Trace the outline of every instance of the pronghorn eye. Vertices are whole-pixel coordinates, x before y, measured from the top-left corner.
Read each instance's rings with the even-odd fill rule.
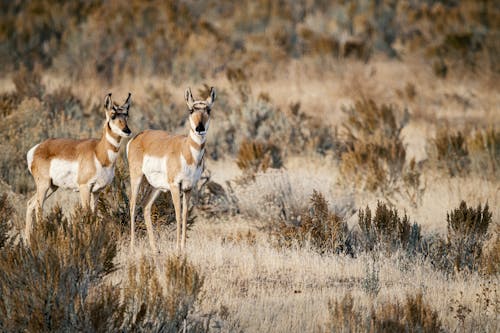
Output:
[[[116,114],[114,113],[111,114],[111,118],[113,121],[116,117]]]

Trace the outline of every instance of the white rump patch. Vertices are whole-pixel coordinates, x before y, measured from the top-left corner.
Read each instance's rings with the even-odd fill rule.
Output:
[[[28,151],[27,156],[27,162],[28,168],[31,174],[31,168],[35,151],[36,149],[40,144],[37,144]]]
[[[167,157],[157,157],[148,155],[144,155],[142,167],[142,170],[149,183],[154,187],[164,191],[171,189],[168,183],[167,160]]]
[[[57,186],[62,188],[73,189],[78,189],[78,183],[77,183],[79,163],[76,161],[71,161],[59,159],[52,159],[50,163],[49,174],[52,180],[53,184]]]

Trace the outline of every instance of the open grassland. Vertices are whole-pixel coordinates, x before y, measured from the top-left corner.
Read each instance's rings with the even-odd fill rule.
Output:
[[[500,330],[500,124],[498,9],[493,2],[462,1],[455,5],[439,1],[371,4],[363,0],[333,6],[324,2],[242,2],[238,5],[173,1],[167,5],[153,1],[77,2],[53,5],[42,1],[5,5],[0,36],[8,39],[0,49],[2,71],[0,90],[0,331],[93,331],[326,332],[496,332]],[[97,215],[77,208],[78,194],[60,190],[47,200],[44,221],[35,225],[32,244],[22,243],[26,203],[35,188],[27,169],[25,154],[35,144],[49,137],[99,137],[104,119],[103,100],[108,91],[120,99],[132,92],[129,126],[134,133],[150,128],[187,133],[187,112],[183,96],[189,85],[196,97],[206,97],[210,86],[217,87],[217,97],[207,138],[206,171],[192,198],[186,256],[180,257],[175,254],[175,218],[169,194],[161,195],[153,208],[153,218],[160,254],[150,252],[141,209],[137,218],[138,243],[134,252],[129,249],[128,171],[122,147],[113,184],[101,193]]]

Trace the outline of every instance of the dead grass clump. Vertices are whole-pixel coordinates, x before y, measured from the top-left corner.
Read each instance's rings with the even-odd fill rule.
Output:
[[[476,209],[467,206],[466,202],[462,201],[459,207],[447,214],[447,222],[448,234],[447,243],[449,250],[450,259],[454,265],[454,270],[459,271],[464,269],[471,270],[476,270],[479,266],[482,253],[482,249],[488,228],[491,222],[492,215],[487,204],[482,208],[480,203]]]
[[[16,92],[8,92],[0,94],[0,119],[11,114],[13,110],[15,110],[21,101],[22,100],[22,96]]]
[[[203,277],[198,273],[197,269],[184,258],[176,256],[168,256],[163,265],[157,266],[152,259],[142,258],[138,265],[131,265],[128,269],[128,276],[126,280],[122,297],[125,316],[120,330],[131,331],[178,332],[182,330],[184,322],[195,304],[203,283]],[[164,272],[159,274],[157,267]],[[197,327],[189,327],[191,331]]]
[[[279,169],[283,165],[281,151],[279,147],[269,142],[265,143],[258,141],[254,141],[244,140],[241,144],[237,154],[236,163],[239,168],[243,171],[245,179],[254,179],[257,172],[264,172],[269,168]]]
[[[210,179],[210,173],[207,169],[199,182],[198,189],[193,194],[193,202],[197,210],[207,218],[220,217],[227,214],[234,215],[239,213],[238,200],[235,195],[232,187],[231,182],[227,181],[225,187],[222,185]]]
[[[438,168],[446,170],[451,177],[466,175],[470,170],[470,160],[466,142],[466,138],[460,131],[455,133],[450,132],[448,129],[442,128],[437,133],[434,142],[434,151],[431,151],[429,155],[436,160]]]
[[[75,211],[70,220],[64,218],[60,208],[56,207],[42,222],[36,224],[31,236],[31,242],[26,247],[21,241],[3,248],[0,252],[0,327],[2,331],[59,331],[78,330],[87,326],[82,313],[92,288],[98,288],[102,278],[115,270],[113,260],[116,255],[117,247],[116,231],[113,223],[96,218],[94,214],[80,210]]]
[[[329,319],[327,323],[327,330],[334,332],[442,332],[442,326],[437,312],[430,307],[423,299],[422,293],[418,293],[414,296],[408,295],[403,303],[395,302],[384,302],[375,307],[373,304],[371,310],[363,309],[356,309],[352,295],[347,293],[341,301],[329,301],[328,305],[329,311]]]
[[[403,217],[399,217],[399,213],[395,208],[391,209],[385,204],[378,202],[374,217],[368,205],[365,210],[360,209],[358,215],[358,224],[361,230],[360,242],[365,251],[382,250],[388,252],[393,252],[398,249],[402,249],[413,252],[418,248],[421,239],[420,228],[416,223],[411,224],[408,217],[405,212]]]
[[[496,223],[493,227],[491,231],[491,235],[489,241],[487,241],[483,249],[481,264],[481,272],[486,275],[497,275],[500,271],[500,224]]]
[[[295,224],[287,224],[286,221],[281,221],[280,225],[273,230],[271,234],[277,239],[279,246],[288,247],[295,245],[304,246],[310,246],[320,253],[348,253],[352,254],[349,231],[346,222],[339,216],[329,210],[328,204],[321,192],[313,191],[310,200],[310,205],[302,211]]]
[[[479,175],[483,175],[490,176],[494,179],[498,179],[500,175],[500,132],[491,127],[491,129],[478,131],[468,136],[467,141],[467,146],[471,164],[471,169]]]
[[[37,67],[33,70],[28,70],[25,66],[21,66],[21,68],[13,75],[12,79],[16,89],[17,93],[25,98],[26,97],[41,99],[45,92],[45,87],[42,82],[41,73],[41,69]]]
[[[14,213],[14,209],[10,202],[6,193],[5,193],[0,196],[0,249],[5,245],[9,237],[8,233],[11,228],[11,222]]]
[[[352,107],[343,109],[349,115],[345,127],[347,134],[347,151],[341,154],[341,171],[347,179],[353,180],[356,185],[373,191],[379,189],[383,191],[390,189],[402,174],[406,156],[406,151],[401,136],[401,131],[408,120],[406,111],[404,117],[398,122],[397,117],[397,112],[393,106],[387,105],[378,106],[373,100],[362,98]]]
[[[58,121],[61,119],[61,115],[68,117],[79,119],[83,117],[82,110],[84,109],[83,104],[78,97],[73,94],[71,89],[68,85],[57,89],[53,92],[45,95],[44,98],[44,102],[47,108],[52,121]]]

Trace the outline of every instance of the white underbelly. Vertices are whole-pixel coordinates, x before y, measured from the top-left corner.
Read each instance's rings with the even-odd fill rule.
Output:
[[[168,181],[167,164],[167,157],[161,157],[163,158],[146,155],[143,157],[142,171],[150,185],[161,190],[166,191],[170,189]]]
[[[59,159],[52,159],[50,163],[49,174],[51,178],[53,184],[59,187],[63,188],[74,189],[78,189],[78,185],[77,181],[78,177],[78,171],[79,165],[77,161],[71,161]]]

